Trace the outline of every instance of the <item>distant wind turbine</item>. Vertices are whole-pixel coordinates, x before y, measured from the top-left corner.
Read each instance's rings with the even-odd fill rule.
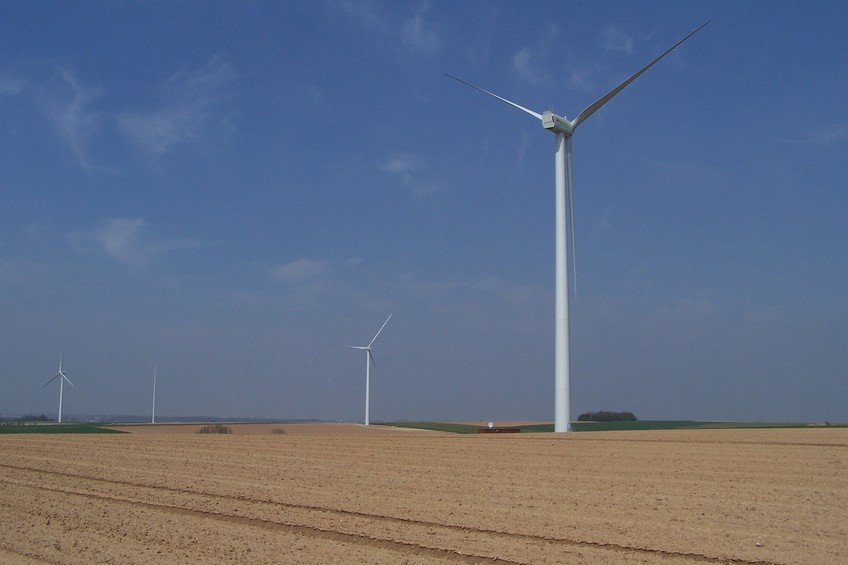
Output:
[[[372,346],[392,316],[391,313],[368,345],[362,346],[344,345],[344,347],[366,351],[366,380],[365,403],[365,424],[366,426],[370,425],[369,414],[370,390],[370,367],[372,364],[376,367],[371,350],[372,350]]]
[[[549,111],[540,114],[486,90],[451,75],[447,76],[516,108],[540,120],[544,128],[555,134],[556,238],[555,297],[555,432],[567,432],[571,430],[570,407],[570,377],[567,262],[566,200],[570,215],[569,219],[572,260],[576,257],[574,230],[574,218],[571,138],[578,126],[657,62],[709,23],[705,22],[626,80],[580,112],[573,121]],[[572,265],[572,275],[576,283],[576,260]]]
[[[156,392],[156,385],[157,367],[154,363],[153,384],[152,410],[151,423],[155,423],[155,414]]]
[[[58,423],[62,423],[63,394],[63,387],[65,380],[72,386],[74,386],[63,370],[63,353],[60,357],[60,363],[58,372],[41,387],[44,388],[59,377],[60,381],[59,408],[58,415]]]

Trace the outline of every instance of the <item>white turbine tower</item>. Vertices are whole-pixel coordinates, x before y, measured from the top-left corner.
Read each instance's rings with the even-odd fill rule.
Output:
[[[365,402],[365,424],[366,426],[370,425],[369,413],[370,391],[370,367],[372,363],[376,367],[371,350],[374,343],[392,316],[391,313],[368,345],[362,346],[344,345],[343,347],[362,350],[366,351],[366,379]]]
[[[63,393],[64,383],[66,380],[71,386],[75,386],[68,378],[66,374],[63,370],[63,353],[60,357],[60,363],[58,372],[41,387],[44,388],[59,377],[60,381],[59,407],[58,416],[58,423],[62,422]]]
[[[555,134],[556,236],[555,303],[555,432],[566,432],[571,430],[570,407],[570,378],[568,300],[566,212],[566,201],[570,214],[569,222],[573,261],[575,257],[571,138],[579,125],[657,62],[710,22],[706,22],[686,36],[623,82],[580,112],[573,121],[549,111],[540,114],[495,94],[451,75],[447,76],[510,105],[540,120],[544,128]],[[574,262],[572,268],[576,289],[576,271]]]
[[[156,392],[156,385],[157,367],[154,363],[153,384],[152,407],[151,423],[155,423],[155,414]]]

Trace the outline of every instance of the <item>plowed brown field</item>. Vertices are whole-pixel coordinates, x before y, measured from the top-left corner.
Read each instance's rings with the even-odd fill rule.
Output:
[[[465,436],[338,425],[307,427],[287,426],[285,435],[257,427],[231,435],[204,435],[135,429],[127,435],[0,435],[0,563],[175,563],[768,563],[835,564],[848,562],[848,429],[724,430],[488,435]]]

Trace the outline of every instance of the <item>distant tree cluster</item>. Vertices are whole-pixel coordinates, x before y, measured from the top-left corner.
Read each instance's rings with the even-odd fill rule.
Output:
[[[206,425],[200,428],[197,433],[202,434],[232,434],[232,429],[228,426],[221,424],[209,424],[211,425]]]
[[[25,415],[19,418],[15,419],[6,419],[0,418],[0,424],[5,425],[20,425],[35,422],[45,422],[50,420],[46,415]]]
[[[578,418],[578,421],[606,422],[619,421],[636,421],[637,419],[635,415],[631,412],[598,411],[599,412],[589,412],[581,414]]]

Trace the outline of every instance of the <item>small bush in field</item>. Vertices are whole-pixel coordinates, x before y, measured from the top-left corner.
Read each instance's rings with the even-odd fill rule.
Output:
[[[220,424],[210,424],[202,427],[197,433],[204,434],[232,434],[232,429],[228,426]]]
[[[273,434],[286,434],[286,431],[281,427],[276,427],[271,430],[272,435]]]

